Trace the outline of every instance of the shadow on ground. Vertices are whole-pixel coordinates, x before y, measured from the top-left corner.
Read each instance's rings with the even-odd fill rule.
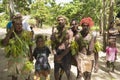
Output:
[[[51,80],[55,80],[54,77],[54,69],[51,69]],[[76,80],[76,77],[74,73],[72,71],[71,73],[71,80]],[[67,80],[66,74],[64,73],[62,77],[62,80]]]

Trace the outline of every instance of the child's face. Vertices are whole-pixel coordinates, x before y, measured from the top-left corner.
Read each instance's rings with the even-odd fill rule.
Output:
[[[116,46],[114,42],[111,42],[110,45],[111,47],[115,47]]]
[[[43,39],[39,38],[36,44],[37,44],[37,47],[43,47],[45,43]]]

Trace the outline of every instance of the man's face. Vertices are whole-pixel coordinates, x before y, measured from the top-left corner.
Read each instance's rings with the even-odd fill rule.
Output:
[[[73,31],[74,29],[74,31],[78,29],[78,24],[74,21],[72,21],[71,25]]]
[[[85,33],[89,33],[90,27],[89,29],[89,25],[84,25],[83,23],[82,28],[82,29]]]
[[[65,23],[65,19],[61,17],[59,19],[58,17],[58,22],[59,26],[64,27]]]

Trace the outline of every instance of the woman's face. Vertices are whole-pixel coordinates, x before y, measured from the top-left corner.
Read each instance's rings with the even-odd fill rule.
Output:
[[[19,32],[22,31],[22,22],[16,22],[12,25],[14,25],[15,31]]]

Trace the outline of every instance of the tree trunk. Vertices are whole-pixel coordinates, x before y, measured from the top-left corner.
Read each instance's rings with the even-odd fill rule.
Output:
[[[100,13],[100,21],[99,25],[100,31],[100,35],[104,34],[103,33],[103,16],[102,12],[103,10],[101,8]]]
[[[105,52],[106,46],[106,36],[107,38],[106,33],[106,20],[107,22],[106,17],[106,0],[103,0],[103,49]]]
[[[15,12],[14,4],[14,0],[9,0],[9,4],[10,16],[10,20],[11,20]]]
[[[107,34],[108,32],[107,37],[107,44],[108,42],[108,38],[109,32],[108,31],[110,27],[111,29],[111,22],[114,21],[114,17],[113,13],[114,9],[113,10],[114,6],[114,0],[110,0],[110,4],[109,8],[110,6],[109,11],[108,24]]]
[[[108,25],[108,30],[110,28],[110,24],[114,19],[114,15],[113,14],[114,8],[113,10],[114,6],[114,0],[110,0],[110,7],[109,5],[110,9],[109,7],[109,12]]]

